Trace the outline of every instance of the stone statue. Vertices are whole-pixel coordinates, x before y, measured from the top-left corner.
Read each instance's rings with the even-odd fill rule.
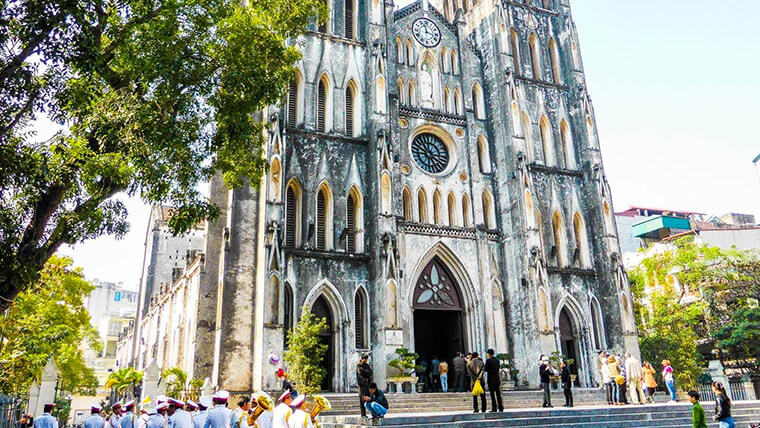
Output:
[[[421,69],[419,78],[420,84],[420,95],[423,107],[433,107],[433,80],[431,74],[428,70],[428,64],[423,64]]]

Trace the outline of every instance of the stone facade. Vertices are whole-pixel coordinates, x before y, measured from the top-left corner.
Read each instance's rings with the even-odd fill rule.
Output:
[[[450,359],[455,351],[484,351],[489,347],[514,356],[522,383],[538,384],[537,360],[557,349],[574,358],[580,386],[598,383],[597,350],[638,351],[630,292],[620,258],[609,188],[604,175],[591,102],[587,92],[576,32],[567,1],[419,1],[398,9],[391,0],[330,0],[330,20],[295,40],[303,53],[288,99],[266,110],[270,175],[261,184],[228,191],[219,177],[211,183],[210,197],[223,209],[221,218],[207,226],[206,273],[202,278],[197,325],[196,377],[209,377],[214,385],[238,392],[277,387],[269,354],[283,355],[284,332],[296,321],[303,306],[328,319],[330,327],[321,338],[328,344],[326,390],[349,391],[356,387],[354,367],[361,353],[369,352],[378,384],[394,374],[386,365],[399,345],[415,350],[427,359]]]

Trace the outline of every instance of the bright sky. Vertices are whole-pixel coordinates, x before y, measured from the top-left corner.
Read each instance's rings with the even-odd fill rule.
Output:
[[[760,16],[760,2],[753,0],[723,0],[720,4],[706,0],[571,0],[589,89],[594,104],[606,172],[612,187],[615,210],[620,211],[631,205],[671,208],[719,215],[728,212],[751,213],[760,218],[760,182],[751,161],[760,153],[760,139],[756,130],[760,85],[760,56],[755,41],[756,16]],[[132,228],[123,241],[105,237],[62,250],[74,258],[76,264],[83,267],[87,277],[122,283],[135,290],[139,282],[149,209],[138,200],[126,199]]]

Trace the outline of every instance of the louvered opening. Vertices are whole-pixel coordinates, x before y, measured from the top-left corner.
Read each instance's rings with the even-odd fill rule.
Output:
[[[354,136],[354,99],[354,91],[353,87],[349,85],[346,90],[345,101],[346,106],[345,110],[346,118],[345,116],[346,126],[346,134],[350,136]]]
[[[286,194],[286,231],[285,236],[286,240],[285,243],[286,247],[296,247],[296,224],[297,219],[296,215],[296,205],[297,203],[295,189],[289,185]]]
[[[297,123],[297,109],[298,85],[296,80],[292,80],[289,85],[288,102],[288,107],[287,111],[288,117],[288,125],[294,127]]]
[[[364,315],[365,311],[363,293],[361,289],[356,293],[355,300],[355,345],[357,349],[366,349],[364,325],[365,323]]]
[[[318,250],[326,250],[326,199],[324,191],[319,191],[317,197],[317,229],[316,242]]]
[[[288,335],[290,330],[293,326],[293,293],[290,287],[286,284],[284,287],[284,312],[284,330],[285,334],[283,336],[284,341],[283,345],[284,349],[288,349]]]
[[[345,20],[345,37],[350,39],[354,39],[354,14],[353,12],[354,8],[354,4],[353,0],[345,0],[345,14],[344,18]]]
[[[347,233],[346,240],[346,251],[349,253],[356,253],[356,223],[355,202],[354,195],[350,194],[347,199],[346,224]]]
[[[320,80],[318,90],[318,97],[317,130],[320,132],[325,132],[326,128],[326,108],[327,90],[325,82],[322,80]]]

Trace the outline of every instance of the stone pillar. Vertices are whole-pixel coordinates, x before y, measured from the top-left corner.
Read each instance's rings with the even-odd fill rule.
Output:
[[[156,406],[155,399],[158,395],[165,394],[165,383],[161,384],[160,382],[161,378],[161,371],[156,360],[152,358],[144,370],[143,385],[140,398],[140,402],[149,397],[154,403]]]
[[[214,393],[213,386],[212,382],[211,382],[210,378],[206,378],[201,388],[201,395],[210,397]]]
[[[724,367],[720,360],[710,360],[708,367],[708,372],[714,382],[721,382],[725,387],[730,396],[730,391],[728,379],[725,374]]]
[[[45,403],[54,403],[56,392],[56,386],[58,378],[58,369],[54,361],[52,355],[43,370],[42,377],[40,383],[32,386],[26,411],[36,417],[43,413]]]

